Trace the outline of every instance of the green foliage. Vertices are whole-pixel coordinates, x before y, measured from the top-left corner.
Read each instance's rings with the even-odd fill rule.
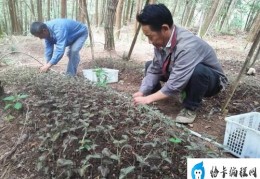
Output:
[[[22,109],[23,105],[21,101],[26,98],[28,97],[28,95],[22,94],[17,94],[19,95],[14,95],[8,96],[2,99],[3,100],[5,104],[4,111],[10,110],[10,112],[13,111],[18,111]],[[10,122],[14,120],[15,118],[14,116],[9,113],[8,114],[2,118],[6,121]]]
[[[186,98],[187,95],[185,91],[182,91],[180,95],[182,96],[180,96],[182,101]]]
[[[154,178],[169,178],[173,176],[173,172],[178,172],[179,176],[185,176],[186,158],[188,154],[191,157],[205,157],[202,149],[187,141],[187,137],[188,133],[181,133],[174,125],[173,120],[159,114],[158,110],[148,107],[137,108],[132,106],[129,98],[113,91],[108,88],[100,88],[80,78],[70,78],[58,75],[52,72],[39,74],[38,71],[16,69],[5,74],[0,73],[0,80],[8,84],[12,84],[25,90],[30,92],[30,97],[33,96],[33,100],[28,100],[28,105],[31,112],[27,116],[31,126],[36,126],[38,130],[32,130],[32,135],[39,139],[39,145],[31,149],[38,152],[36,152],[38,159],[36,165],[39,175],[46,177],[49,176],[59,176],[56,178],[71,178],[72,174],[76,178],[95,178],[95,176],[99,176],[103,178],[108,178],[115,175],[116,178],[136,178],[133,176],[138,176],[142,177],[144,173],[151,172]],[[7,98],[9,103],[13,104],[18,95],[14,95]],[[20,95],[17,100],[20,102],[25,96]],[[173,171],[168,169],[173,166],[177,169]],[[36,160],[33,158],[29,157],[25,160]],[[24,161],[25,165],[30,162]],[[181,155],[178,153],[181,149]]]
[[[17,110],[21,110],[23,106],[21,100],[24,99],[28,97],[28,95],[23,94],[20,94],[16,95],[12,95],[4,98],[3,100],[5,103],[5,105],[4,110],[11,109]]]
[[[168,140],[172,143],[177,144],[182,142],[180,138],[171,138]]]
[[[79,147],[79,150],[85,150],[89,151],[91,148],[92,143],[91,140],[87,139],[83,139],[80,141],[78,142],[82,145]]]
[[[96,73],[97,81],[97,86],[104,87],[106,87],[108,79],[107,81],[107,79],[108,75],[107,77],[107,72],[102,68],[96,68],[95,70],[94,68],[95,75]]]

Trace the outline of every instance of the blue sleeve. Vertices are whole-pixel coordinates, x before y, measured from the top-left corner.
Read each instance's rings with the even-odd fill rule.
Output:
[[[67,42],[67,35],[68,37],[67,30],[65,29],[59,28],[54,30],[54,34],[56,35],[56,39],[57,39],[55,51],[54,50],[53,55],[50,61],[49,62],[53,65],[57,64],[59,62],[63,55],[64,54]]]
[[[45,56],[47,60],[48,63],[50,60],[51,60],[53,52],[54,44],[47,40],[45,40]]]

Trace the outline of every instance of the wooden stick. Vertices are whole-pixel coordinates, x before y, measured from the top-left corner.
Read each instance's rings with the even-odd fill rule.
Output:
[[[45,65],[42,63],[34,57],[33,56],[23,52],[18,51],[14,51],[9,53],[8,53],[4,55],[1,57],[0,58],[0,62],[1,60],[2,59],[7,56],[11,54],[18,53],[20,53],[28,56],[32,58],[42,65]]]

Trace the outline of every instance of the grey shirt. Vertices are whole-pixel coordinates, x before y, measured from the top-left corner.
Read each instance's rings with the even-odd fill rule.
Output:
[[[171,57],[171,61],[168,69],[169,77],[167,81],[161,89],[162,93],[168,96],[170,96],[182,91],[186,86],[197,64],[201,63],[207,66],[218,73],[220,77],[220,84],[224,88],[227,83],[227,79],[225,76],[220,64],[212,47],[204,41],[187,30],[176,26],[175,28],[176,32],[177,43],[173,50]],[[170,52],[170,47],[168,46],[162,49],[155,48],[153,62],[149,67],[140,87],[140,91],[146,95],[151,93],[154,88],[159,82],[163,76],[162,73],[162,66],[167,56]]]

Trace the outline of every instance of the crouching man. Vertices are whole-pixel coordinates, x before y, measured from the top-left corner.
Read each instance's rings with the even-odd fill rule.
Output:
[[[144,7],[144,8],[137,16],[137,20],[141,25],[143,33],[148,37],[150,43],[155,47],[153,60],[146,63],[146,75],[142,81],[139,91],[133,94],[133,101],[135,105],[142,104],[149,104],[156,101],[162,100],[179,93],[185,94],[182,104],[183,104],[183,108],[177,116],[176,118],[176,122],[181,123],[192,123],[196,117],[196,110],[200,106],[203,97],[210,97],[217,94],[224,88],[227,83],[227,79],[212,47],[204,41],[187,30],[177,26],[173,22],[172,16],[168,8],[162,4],[152,4]],[[162,88],[160,82],[161,81],[166,82]]]

